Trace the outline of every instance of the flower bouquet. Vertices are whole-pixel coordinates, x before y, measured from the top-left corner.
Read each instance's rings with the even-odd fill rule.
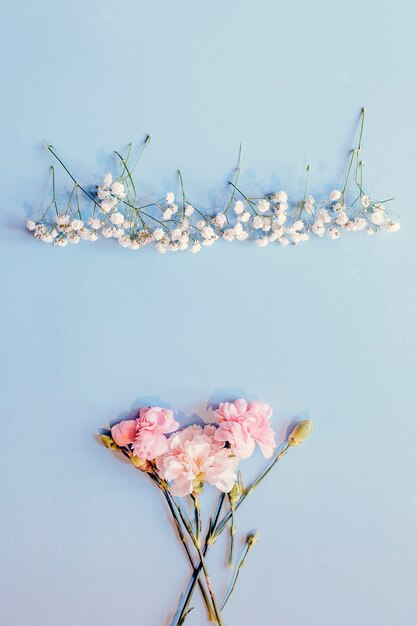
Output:
[[[148,477],[163,494],[177,532],[192,570],[191,578],[180,601],[171,626],[179,626],[184,623],[191,609],[190,604],[195,587],[199,587],[210,621],[219,625],[223,624],[221,612],[231,596],[248,553],[257,541],[257,533],[251,533],[247,535],[243,551],[234,565],[234,540],[236,532],[235,515],[237,510],[277,463],[291,448],[300,444],[307,438],[312,428],[311,420],[301,421],[294,427],[285,441],[277,448],[274,431],[271,426],[272,409],[264,402],[240,399],[233,402],[225,402],[212,412],[211,423],[201,426],[196,423],[182,429],[170,409],[159,407],[141,408],[136,419],[124,420],[100,435],[105,446],[126,456],[137,470]],[[218,600],[207,568],[206,559],[207,552],[227,528],[229,535],[227,562],[232,571],[230,582],[222,601]],[[241,461],[249,458],[257,445],[268,462],[264,469],[249,485],[245,486],[239,469]],[[200,496],[206,484],[212,485],[220,492],[213,515],[209,519],[204,534],[200,500]],[[190,499],[193,512],[193,520],[189,518],[186,507],[186,499]]]

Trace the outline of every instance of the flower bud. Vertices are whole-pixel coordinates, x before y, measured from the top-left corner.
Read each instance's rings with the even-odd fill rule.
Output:
[[[240,498],[242,494],[242,485],[238,482],[233,485],[233,486],[231,490],[228,495],[231,507],[234,508],[236,504]]]
[[[257,543],[259,536],[257,532],[248,535],[246,542],[249,548],[251,548]]]
[[[120,450],[120,448],[114,441],[110,436],[104,434],[100,434],[100,438],[103,443],[107,448],[116,450]]]
[[[297,446],[303,443],[309,436],[312,430],[313,424],[312,420],[303,420],[296,425],[288,438],[288,442],[289,446]]]

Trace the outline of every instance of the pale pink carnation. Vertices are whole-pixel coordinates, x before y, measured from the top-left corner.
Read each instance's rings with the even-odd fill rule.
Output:
[[[231,490],[237,479],[236,471],[239,459],[231,455],[231,450],[215,439],[216,427],[212,425],[207,425],[203,428],[198,425],[192,425],[171,435],[168,440],[168,451],[156,460],[158,471],[161,477],[172,483],[171,490],[174,496],[185,496],[191,493],[205,481],[217,487],[220,491],[227,493]]]
[[[214,436],[216,440],[228,442],[234,455],[241,459],[247,459],[253,452],[257,442],[265,458],[270,458],[276,448],[275,435],[270,424],[272,409],[265,403],[258,401],[248,402],[242,398],[231,403],[227,402],[220,404],[219,408],[213,412],[215,420],[220,425]]]
[[[178,422],[174,420],[172,411],[168,409],[159,407],[150,407],[148,408],[141,408],[137,419],[133,420],[125,420],[116,425],[111,429],[112,437],[116,444],[122,446],[132,444],[133,454],[141,459],[152,460],[156,457],[164,453],[168,448],[168,440],[165,436],[165,434],[174,432],[179,426]]]

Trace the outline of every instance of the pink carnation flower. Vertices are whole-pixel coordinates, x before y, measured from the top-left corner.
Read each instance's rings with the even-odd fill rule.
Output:
[[[165,436],[165,434],[174,432],[179,426],[179,422],[175,421],[171,410],[159,407],[151,407],[147,408],[141,408],[137,419],[123,421],[112,427],[111,431],[112,437],[116,444],[120,446],[132,445],[133,454],[141,459],[152,460],[164,453],[168,448],[168,440]]]
[[[241,459],[247,459],[253,452],[257,442],[265,458],[271,458],[276,447],[275,435],[270,425],[272,410],[267,404],[259,401],[253,401],[248,404],[246,400],[240,399],[231,403],[227,402],[220,404],[219,408],[213,412],[215,421],[220,425],[214,436],[217,441],[228,442],[234,455]]]
[[[158,471],[161,477],[172,483],[171,492],[176,496],[184,496],[192,493],[195,488],[205,481],[213,485],[223,492],[227,493],[231,490],[237,479],[236,471],[239,459],[230,455],[231,451],[220,442],[215,439],[216,427],[212,425],[207,425],[203,428],[198,425],[193,425],[171,435],[168,440],[168,451],[162,456],[156,459]]]

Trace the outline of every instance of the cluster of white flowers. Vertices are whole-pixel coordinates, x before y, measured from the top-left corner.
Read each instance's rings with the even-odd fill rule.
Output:
[[[115,181],[110,173],[104,176],[102,185],[97,187],[96,196],[93,200],[94,213],[84,222],[79,207],[75,213],[70,207],[65,213],[56,215],[53,222],[27,220],[27,227],[36,238],[44,242],[63,247],[69,244],[78,244],[81,240],[96,241],[99,237],[116,239],[122,247],[135,250],[152,243],[160,253],[190,250],[195,253],[221,239],[228,241],[252,239],[258,246],[263,247],[275,242],[282,246],[295,245],[309,240],[311,234],[320,238],[327,236],[332,240],[338,239],[343,232],[364,231],[371,236],[379,230],[395,233],[400,227],[399,222],[392,219],[382,203],[374,201],[362,192],[353,206],[345,206],[343,191],[335,189],[325,200],[317,201],[310,195],[295,206],[290,208],[287,193],[282,191],[259,198],[249,198],[240,193],[242,199],[236,199],[234,193],[226,208],[210,215],[194,208],[185,198],[177,205],[174,193],[169,192],[164,199],[142,207],[131,203],[122,176]],[[150,211],[144,211],[149,205]]]

